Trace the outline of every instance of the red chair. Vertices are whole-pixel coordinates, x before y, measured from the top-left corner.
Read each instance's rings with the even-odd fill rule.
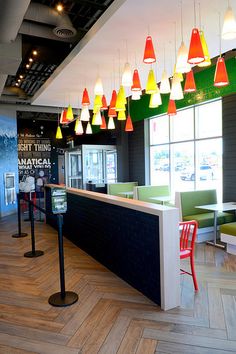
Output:
[[[196,221],[192,220],[193,221],[179,222],[179,223],[181,235],[180,236],[180,259],[184,259],[190,257],[191,273],[182,269],[179,270],[181,270],[181,274],[188,274],[192,276],[194,285],[195,291],[198,291],[198,287],[195,270],[194,265],[194,248],[196,236],[197,234],[198,224]]]

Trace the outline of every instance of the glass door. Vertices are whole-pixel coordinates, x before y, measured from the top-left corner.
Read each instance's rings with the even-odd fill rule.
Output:
[[[104,158],[105,162],[104,165],[105,169],[104,173],[105,177],[105,182],[108,183],[115,183],[117,180],[117,155],[116,150],[110,150],[112,151],[106,150],[104,152]]]
[[[67,182],[69,186],[70,187],[74,188],[78,188],[82,189],[82,168],[81,153],[79,150],[78,152],[74,151],[75,152],[69,152],[68,155],[68,171]]]

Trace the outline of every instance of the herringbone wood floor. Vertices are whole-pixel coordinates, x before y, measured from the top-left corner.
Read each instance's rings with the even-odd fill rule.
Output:
[[[48,297],[59,290],[57,244],[57,236],[55,231],[43,223],[36,223],[36,248],[45,251],[45,256],[33,259],[23,257],[23,253],[31,249],[30,237],[15,239],[10,236],[16,231],[16,216],[0,219],[0,353],[8,354],[35,353],[62,354],[66,353],[101,354],[121,354],[184,353],[214,353],[223,354],[236,352],[236,256],[228,255],[223,251],[203,244],[196,246],[196,267],[200,291],[195,295],[190,276],[182,276],[181,297],[181,307],[165,312],[145,297],[98,263],[84,252],[65,239],[64,245],[65,255],[66,289],[78,292],[79,302],[67,308],[56,308],[48,305]],[[22,231],[29,232],[29,223],[23,222]]]

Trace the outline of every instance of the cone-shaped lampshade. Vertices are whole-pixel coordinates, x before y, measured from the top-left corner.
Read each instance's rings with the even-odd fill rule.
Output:
[[[129,115],[128,114],[125,127],[125,131],[128,132],[135,130],[133,128],[132,119],[131,121],[131,116]]]
[[[175,69],[177,73],[186,73],[190,71],[191,69],[191,67],[189,63],[187,62],[188,58],[188,50],[183,41],[182,40],[181,44],[180,48],[179,48],[177,56],[176,67]]]
[[[67,115],[67,110],[65,109],[63,109],[61,113],[60,120],[60,124],[65,125],[63,124],[68,124],[69,122],[66,117]]]
[[[85,88],[83,92],[82,101],[82,106],[90,105],[90,101],[87,89]]]
[[[117,116],[116,109],[111,107],[110,105],[108,112],[108,117],[116,117]]]
[[[228,76],[226,68],[224,59],[223,57],[219,57],[217,61],[215,73],[214,80],[214,86],[218,87],[227,86],[229,83]]]
[[[120,120],[126,120],[126,117],[125,110],[120,111],[118,112],[118,116],[117,119]]]
[[[176,106],[175,101],[170,99],[168,104],[168,108],[167,113],[169,116],[175,115],[177,114],[176,110]]]
[[[77,124],[76,125],[75,134],[78,135],[82,135],[84,131],[83,132],[83,127],[82,123],[78,118],[76,121]]]
[[[101,110],[108,110],[108,107],[105,95],[103,95],[102,98],[102,105]]]
[[[131,99],[134,100],[139,100],[141,97],[141,91],[133,91],[132,94]]]
[[[100,125],[100,129],[107,129],[106,120],[104,115],[102,115],[102,124]]]
[[[90,122],[88,122],[87,125],[86,130],[86,134],[92,134],[92,128]]]
[[[95,108],[99,108],[99,110],[102,106],[102,96],[98,95],[96,95],[94,101],[94,106]]]
[[[90,116],[88,106],[84,106],[81,111],[81,121],[88,121],[90,120]]]
[[[115,126],[113,117],[109,117],[108,124],[108,129],[110,130],[111,129],[115,129]]]
[[[60,126],[58,125],[56,133],[56,139],[62,139],[63,138]]]
[[[124,111],[126,109],[125,104],[123,100],[119,99],[119,95],[117,96],[116,107],[116,111]]]
[[[193,28],[191,37],[188,55],[188,63],[193,64],[198,64],[204,61],[205,60],[202,46],[198,29],[197,28]]]
[[[129,63],[127,63],[129,62],[125,63],[124,70],[122,76],[122,85],[125,87],[131,87],[133,83],[132,76],[131,68]]]
[[[174,74],[172,82],[170,97],[171,100],[178,100],[183,99],[183,92],[180,80],[176,74]]]
[[[195,92],[196,90],[196,86],[193,72],[192,70],[186,74],[185,86],[184,87],[184,92]]]
[[[147,36],[146,41],[144,53],[143,62],[148,64],[152,63],[156,61],[156,58],[154,50],[151,36]]]
[[[182,82],[184,80],[183,75],[181,72],[177,72],[176,69],[176,63],[174,66],[174,70],[173,75],[177,76],[175,77],[177,78]]]
[[[76,131],[78,127],[79,122],[79,118],[77,118],[75,124],[74,131]]]
[[[211,61],[209,52],[207,44],[205,39],[204,32],[202,31],[200,31],[200,38],[203,50],[205,60],[197,65],[200,67],[206,67],[211,65]]]
[[[72,108],[70,104],[69,105],[67,109],[66,119],[69,121],[75,120],[74,119]]]
[[[162,104],[162,101],[159,89],[158,90],[156,93],[151,94],[149,105],[149,108],[155,108]]]
[[[113,90],[111,99],[110,104],[110,108],[115,108],[116,104],[117,96],[117,94],[115,90]]]
[[[98,77],[95,84],[94,91],[95,96],[98,95],[102,96],[103,94],[103,88],[102,81],[100,77]]]
[[[136,68],[133,73],[133,84],[131,88],[132,91],[140,91],[141,89],[141,85],[138,71]]]
[[[224,18],[223,26],[222,31],[222,38],[228,40],[236,38],[236,23],[232,8],[229,6],[226,11]]]
[[[102,123],[102,120],[100,110],[99,110],[95,113],[94,114],[92,122],[92,125],[99,125],[99,127]]]
[[[160,86],[160,93],[165,94],[170,92],[170,84],[168,76],[166,71],[164,70],[162,74],[162,76]]]
[[[151,94],[156,92],[157,90],[157,84],[155,78],[154,72],[152,68],[149,72],[148,79],[146,85],[146,94]]]

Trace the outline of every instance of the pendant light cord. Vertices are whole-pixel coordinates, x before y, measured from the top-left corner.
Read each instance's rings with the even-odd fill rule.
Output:
[[[183,43],[183,16],[182,5],[182,1],[180,2],[181,6],[181,37]]]
[[[196,29],[196,4],[195,0],[194,1],[194,26]]]
[[[201,6],[200,1],[198,5],[199,5],[199,29],[201,30],[202,29],[201,16]]]
[[[218,11],[219,21],[219,42],[220,56],[221,58],[221,50],[222,52],[221,43],[221,21],[220,14]]]

